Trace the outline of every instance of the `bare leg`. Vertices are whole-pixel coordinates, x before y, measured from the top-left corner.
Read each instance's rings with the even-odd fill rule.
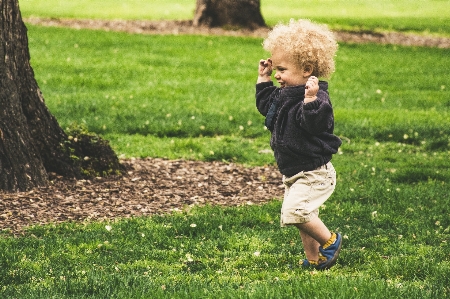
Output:
[[[302,241],[307,259],[317,261],[318,259],[319,246],[324,244],[331,238],[332,234],[325,225],[318,217],[317,217],[309,222],[301,224],[297,224],[296,226],[299,230]]]
[[[319,248],[320,244],[314,239],[305,232],[300,229],[299,230],[300,236],[302,240],[302,242],[307,260],[310,261],[318,261],[319,255],[318,256],[319,251]]]

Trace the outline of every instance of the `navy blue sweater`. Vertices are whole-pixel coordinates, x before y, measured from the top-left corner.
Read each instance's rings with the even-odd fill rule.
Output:
[[[280,172],[287,177],[292,176],[302,171],[311,171],[329,162],[341,144],[341,140],[333,134],[334,128],[334,118],[332,106],[328,93],[328,82],[320,81],[316,100],[308,103],[304,103],[305,85],[280,88],[275,87],[272,82],[264,82],[256,85],[256,105],[260,113],[266,117],[272,104],[276,102],[277,109],[272,121],[272,126],[266,122],[266,126],[270,129],[272,134],[270,144],[275,156]]]

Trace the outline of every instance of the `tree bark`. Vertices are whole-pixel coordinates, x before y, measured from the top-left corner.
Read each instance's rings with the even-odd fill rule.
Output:
[[[48,181],[48,173],[53,172],[62,176],[80,178],[82,177],[82,164],[78,158],[74,159],[77,155],[83,155],[83,149],[81,144],[74,144],[64,132],[46,106],[42,94],[34,77],[34,73],[30,63],[30,58],[28,46],[27,30],[20,13],[18,0],[0,0],[0,142],[0,190],[13,191],[23,191],[38,186],[45,186]],[[113,153],[113,159],[117,165],[107,166],[118,167],[118,159],[110,149],[109,154]],[[104,147],[106,142],[100,142]]]
[[[204,25],[210,27],[220,27],[232,29],[238,29],[245,28],[253,30],[262,27],[266,27],[266,25],[260,10],[260,0],[197,0],[195,13],[193,23],[196,26]]]

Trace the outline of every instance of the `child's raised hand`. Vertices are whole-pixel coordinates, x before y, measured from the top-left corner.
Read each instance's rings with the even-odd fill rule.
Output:
[[[269,57],[267,60],[261,59],[259,63],[259,70],[258,68],[259,75],[256,83],[269,82],[271,81],[272,67],[272,61]]]
[[[267,60],[261,59],[259,63],[259,76],[263,77],[268,76],[270,77],[272,73],[272,61],[269,57]]]
[[[305,103],[307,103],[313,101],[317,98],[316,96],[319,89],[319,82],[318,78],[314,76],[310,76],[308,79],[307,83],[306,81],[305,92]]]

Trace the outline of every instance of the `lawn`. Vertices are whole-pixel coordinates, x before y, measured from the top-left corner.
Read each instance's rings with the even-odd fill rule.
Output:
[[[297,267],[302,255],[302,247],[295,228],[279,228],[280,198],[270,200],[264,205],[233,208],[207,207],[186,207],[185,211],[149,217],[29,227],[22,235],[13,237],[6,231],[0,232],[0,298],[440,298],[450,297],[450,199],[448,183],[450,176],[449,146],[450,102],[448,80],[449,50],[372,44],[360,45],[340,44],[337,59],[337,70],[330,81],[330,95],[335,109],[336,134],[344,140],[340,152],[332,159],[338,174],[337,191],[321,210],[324,222],[344,235],[343,249],[337,266],[326,272],[306,271]],[[110,140],[117,153],[124,157],[157,157],[228,161],[251,166],[273,164],[273,156],[259,153],[268,148],[269,133],[263,128],[263,119],[254,108],[254,86],[259,59],[268,56],[261,48],[261,39],[253,38],[208,36],[145,36],[122,33],[28,26],[32,66],[48,107],[63,127],[82,125]],[[70,9],[54,2],[22,1],[21,6],[25,15],[88,17],[92,10],[79,10],[84,1],[73,2]],[[385,18],[402,19],[399,15],[406,14],[404,24],[414,24],[413,9],[403,11],[396,7],[397,14],[373,9],[374,24],[384,24]],[[116,18],[119,2],[107,1],[112,7],[94,10],[93,18]],[[171,18],[188,16],[184,8],[171,14],[178,6],[169,2],[166,9]],[[436,28],[442,25],[437,17],[427,18],[425,9],[415,12]],[[445,12],[446,1],[404,1],[398,3],[430,3]],[[124,11],[124,18],[141,18],[132,2],[127,2],[131,12]],[[338,1],[318,1],[316,5],[337,5]],[[155,1],[155,12],[161,9],[163,1]],[[354,1],[367,6],[371,1]],[[345,15],[341,24],[349,25]],[[187,0],[179,5],[193,5]],[[104,15],[109,10],[115,14]]]

